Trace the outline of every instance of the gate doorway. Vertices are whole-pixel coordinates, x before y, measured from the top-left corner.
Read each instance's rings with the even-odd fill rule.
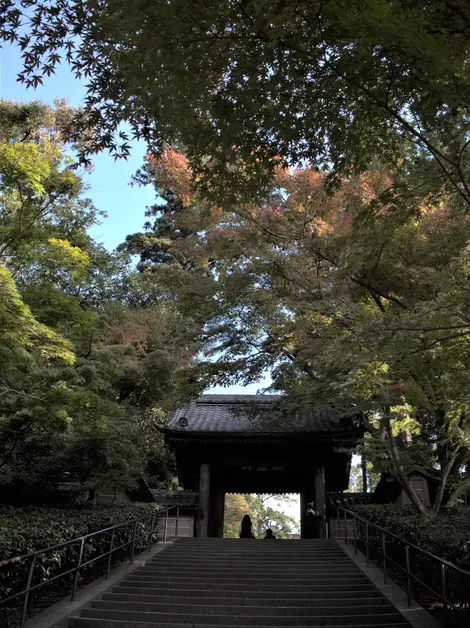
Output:
[[[351,414],[351,407],[342,409],[332,404],[314,408],[304,415],[287,416],[281,424],[271,425],[262,419],[269,416],[269,407],[280,399],[276,395],[203,395],[191,404],[172,413],[163,428],[166,443],[175,454],[180,485],[185,489],[198,493],[198,509],[196,521],[196,536],[222,537],[224,529],[225,497],[226,493],[247,494],[300,494],[300,512],[305,513],[308,502],[313,502],[324,523],[326,519],[326,493],[341,493],[348,488],[351,456],[346,450],[354,448],[362,433],[361,415]],[[326,527],[323,522],[319,533],[321,538],[326,535]]]
[[[271,529],[276,538],[283,539],[293,539],[300,538],[300,494],[281,495],[263,494],[241,494],[227,493],[225,497],[224,522],[224,538],[238,538],[242,519],[246,513],[250,516],[252,523],[252,531],[256,539],[263,539],[267,529]]]

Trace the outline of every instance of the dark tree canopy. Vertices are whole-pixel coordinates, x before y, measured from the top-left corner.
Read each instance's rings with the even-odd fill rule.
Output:
[[[1,38],[19,44],[24,53],[24,69],[20,77],[29,86],[40,84],[64,58],[78,77],[88,80],[86,106],[77,118],[78,130],[92,126],[95,135],[82,147],[84,152],[108,148],[121,157],[129,152],[129,137],[120,130],[120,123],[129,120],[133,136],[145,138],[153,149],[159,151],[167,141],[184,145],[199,182],[210,193],[222,192],[225,199],[262,193],[261,183],[278,163],[309,163],[341,174],[366,170],[375,159],[400,165],[402,174],[407,176],[408,185],[434,186],[444,183],[467,205],[470,201],[468,178],[469,78],[470,9],[464,0],[206,0],[139,1],[1,0]]]

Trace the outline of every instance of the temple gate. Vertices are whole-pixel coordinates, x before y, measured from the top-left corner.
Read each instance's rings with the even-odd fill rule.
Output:
[[[196,536],[223,537],[225,493],[300,493],[300,521],[309,501],[313,501],[317,510],[325,516],[326,493],[340,493],[348,488],[351,454],[340,450],[353,447],[362,433],[360,414],[352,415],[350,409],[342,412],[333,404],[316,407],[301,416],[287,418],[281,425],[263,424],[262,416],[279,397],[272,395],[203,395],[195,401],[171,414],[164,427],[166,443],[175,453],[180,483],[185,490],[199,491],[199,500],[196,523]],[[325,536],[326,530],[323,524],[320,535]]]

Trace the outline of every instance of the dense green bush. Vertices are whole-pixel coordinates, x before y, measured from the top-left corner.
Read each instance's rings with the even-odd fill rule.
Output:
[[[436,519],[425,520],[411,507],[405,507],[393,505],[359,505],[353,508],[361,516],[418,546],[465,569],[470,571],[470,511],[463,509],[444,509]]]
[[[470,511],[463,509],[443,509],[436,519],[425,519],[412,508],[392,505],[359,505],[352,508],[357,514],[440,558],[445,559],[470,572]],[[429,587],[440,594],[442,589],[440,562],[415,550],[411,550],[411,572]],[[447,567],[446,572],[448,597],[459,606],[468,607],[470,578]],[[406,567],[405,546],[393,537],[387,536],[387,554],[401,567]],[[416,592],[421,603],[433,606],[437,599],[424,587],[416,585]],[[382,547],[382,534],[371,527],[369,531],[369,540],[371,545],[379,551]],[[397,580],[403,583],[406,579],[400,569],[396,569]],[[373,555],[381,563],[380,555],[377,550]],[[363,526],[359,526],[359,534],[364,535]]]
[[[55,545],[122,523],[138,520],[136,528],[136,552],[147,546],[153,515],[158,512],[155,504],[118,503],[120,504],[99,504],[94,506],[81,506],[53,508],[37,507],[14,508],[10,507],[0,507],[0,600],[24,589],[32,559],[26,559],[13,564],[2,565],[1,561]],[[80,550],[80,542],[56,550],[43,553],[38,557],[34,571],[33,584],[37,584],[76,566]],[[83,562],[93,561],[80,572],[79,586],[103,574],[107,565],[107,557],[95,561],[99,556],[109,550],[112,531],[89,538],[84,545]],[[71,588],[73,573],[55,581],[53,589],[52,601],[68,593]],[[132,539],[134,532],[134,526],[124,526],[116,529],[114,539],[113,547],[117,547]],[[116,551],[113,557],[113,565],[129,557],[130,547]],[[7,606],[14,611],[19,605],[15,602]],[[0,604],[0,618],[5,610]],[[43,591],[39,590],[38,595],[43,597]],[[9,625],[4,616],[5,625]],[[51,588],[44,587],[50,592]]]
[[[88,505],[78,505],[53,508],[47,507],[0,507],[0,561],[12,557],[64,542],[113,525],[139,518],[150,519],[156,509],[154,504],[119,503],[115,504],[99,503],[94,506]]]

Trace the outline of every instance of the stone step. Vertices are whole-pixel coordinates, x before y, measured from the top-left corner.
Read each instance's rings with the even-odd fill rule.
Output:
[[[256,615],[248,615],[244,616],[238,615],[204,615],[197,618],[208,625],[240,626],[239,625],[274,627],[279,626],[293,626],[297,625],[312,626],[322,626],[326,624],[334,626],[348,626],[352,625],[375,626],[396,621],[399,617],[397,612],[380,614],[328,615],[319,615],[315,617],[303,617],[281,616],[276,614],[260,616]],[[82,610],[82,617],[106,620],[118,620],[145,624],[154,623],[172,624],[177,623],[194,625],[194,615],[181,613],[156,613],[136,611],[89,608]]]
[[[240,550],[249,551],[274,551],[294,553],[322,551],[336,551],[341,548],[336,540],[313,543],[303,543],[289,542],[269,541],[261,538],[252,540],[237,539],[232,543],[222,543],[218,544],[213,542],[209,543],[196,542],[180,543],[178,539],[172,542],[167,543],[167,547],[173,551],[180,550],[184,550],[197,551],[206,550],[215,552],[220,551],[236,551]]]
[[[345,558],[344,552],[319,552],[279,553],[264,551],[251,552],[245,551],[222,552],[200,551],[178,551],[169,549],[165,549],[162,553],[162,559],[178,559],[183,560],[190,557],[195,559],[206,558],[210,558],[214,560],[221,560],[233,557],[242,557],[257,560],[276,560],[283,559],[295,561],[322,559],[324,560]]]
[[[240,545],[244,544],[248,545],[255,544],[260,541],[264,541],[266,545],[281,546],[296,548],[301,547],[320,547],[337,546],[336,539],[277,539],[273,540],[259,539],[233,538],[207,537],[181,537],[174,539],[173,546],[185,545],[196,546],[209,546],[213,548],[217,546],[228,547],[235,545]]]
[[[68,628],[340,628],[409,628],[408,623],[372,584],[367,576],[357,568],[336,542],[327,540],[258,542],[253,540],[191,539],[178,539],[172,544],[168,544],[161,553],[143,566],[139,566],[80,612],[81,616],[69,619]]]
[[[188,628],[188,623],[169,623],[165,622],[151,623],[139,621],[115,620],[93,618],[75,617],[69,618],[68,628]],[[321,622],[320,623],[305,625],[305,623],[298,624],[294,623],[282,626],[284,628],[310,628],[314,627],[321,628],[338,628],[346,624],[334,624]],[[395,621],[371,625],[370,628],[376,627],[385,628],[409,628],[409,624],[397,618]],[[235,628],[226,624],[203,623],[199,622],[197,623],[190,623],[191,628]],[[346,628],[363,628],[363,624],[348,624]],[[252,624],[236,624],[237,628],[251,628]]]
[[[168,554],[185,556],[189,554],[199,555],[204,554],[210,554],[214,556],[232,554],[246,554],[252,556],[289,556],[301,558],[303,556],[328,556],[345,554],[338,545],[330,548],[321,547],[313,549],[307,548],[301,548],[297,550],[289,550],[280,548],[277,550],[272,548],[271,544],[260,543],[251,547],[247,547],[246,545],[234,546],[230,549],[222,547],[218,548],[202,547],[173,547],[169,546],[165,547],[165,554]]]
[[[166,572],[160,575],[153,575],[129,574],[122,582],[145,581],[146,583],[155,582],[184,582],[193,581],[200,584],[205,583],[209,585],[222,584],[231,586],[233,584],[243,584],[250,585],[255,584],[266,585],[286,582],[281,573],[274,576],[251,577],[251,573],[244,577],[237,578],[227,575],[223,575],[219,576],[216,574],[207,575],[195,573],[180,575],[169,575]],[[333,576],[319,578],[297,577],[293,577],[289,578],[289,583],[297,585],[307,585],[321,581],[325,585],[331,585],[347,583],[363,583],[368,582],[367,576],[359,574],[352,576]]]
[[[229,561],[245,561],[247,560],[262,564],[277,563],[281,561],[294,565],[315,562],[321,562],[344,561],[349,559],[343,554],[333,555],[304,555],[299,557],[285,556],[267,556],[263,554],[258,556],[241,553],[237,553],[215,556],[209,553],[198,555],[194,555],[191,553],[185,553],[180,556],[176,556],[169,553],[164,552],[160,560],[165,562],[176,561],[177,563],[188,562],[210,561],[215,563]]]
[[[284,561],[294,564],[300,564],[308,562],[320,562],[341,561],[347,559],[346,554],[329,555],[331,554],[303,555],[298,557],[290,556],[270,556],[265,554],[255,555],[244,553],[236,553],[220,555],[214,555],[211,553],[202,553],[199,555],[195,555],[189,552],[177,556],[169,552],[162,552],[161,561],[175,561],[182,562],[191,560],[191,562],[209,560],[215,562],[238,560],[249,560],[255,562],[266,563]]]
[[[210,537],[179,537],[174,539],[173,545],[209,545],[212,547],[219,545],[226,547],[236,544],[250,544],[257,540],[269,541],[268,544],[281,545],[292,547],[303,546],[321,546],[336,545],[336,539],[276,539],[270,540],[266,539],[232,538]]]
[[[229,596],[227,591],[224,595],[215,595],[213,591],[200,591],[196,593],[190,590],[174,591],[167,591],[167,595],[161,589],[157,595],[148,595],[137,593],[123,593],[117,592],[113,591],[102,595],[102,600],[117,602],[135,602],[148,603],[175,604],[181,600],[186,604],[199,604],[216,606],[220,605],[229,606],[233,605],[240,606],[272,606],[273,600],[276,600],[276,607],[290,607],[301,606],[306,607],[317,606],[381,606],[385,605],[385,600],[381,597],[372,594],[353,597],[337,597],[325,594],[321,597],[315,597],[308,595],[287,598],[283,596],[279,597],[278,593],[272,594],[265,593],[263,597],[252,596],[248,597],[245,593]]]
[[[251,547],[245,545],[235,546],[231,548],[220,547],[220,548],[181,546],[176,547],[169,545],[166,546],[164,552],[174,554],[184,554],[189,553],[200,554],[204,553],[219,554],[229,554],[242,552],[248,554],[262,554],[271,555],[280,554],[288,556],[298,556],[324,554],[328,555],[344,553],[338,545],[331,547],[305,548],[300,548],[296,550],[289,550],[286,548],[273,549],[273,543],[258,542],[254,542],[253,546]]]
[[[97,600],[92,603],[92,609],[133,611],[138,612],[166,614],[181,614],[197,616],[202,615],[216,615],[220,616],[233,615],[263,616],[272,615],[273,609],[272,604],[267,606],[226,605],[215,605],[179,603],[174,601],[172,603],[152,602],[104,600]],[[277,616],[311,617],[321,615],[333,615],[338,616],[342,615],[373,614],[379,615],[392,613],[394,609],[389,605],[352,605],[344,607],[339,607],[335,604],[310,606],[280,606],[276,604],[275,612]]]
[[[302,576],[312,574],[312,575],[349,573],[353,574],[362,573],[351,563],[340,563],[312,564],[295,567],[286,567],[283,563],[281,573],[279,575],[279,566],[271,566],[267,567],[255,565],[249,561],[239,565],[228,564],[208,565],[205,564],[177,565],[153,563],[136,569],[134,573],[144,573],[148,574],[157,573],[176,573],[181,574],[198,572],[197,573],[231,574],[235,577],[246,574],[248,570],[252,574],[265,574],[268,576],[282,575],[294,576],[298,574]]]
[[[277,563],[281,560],[291,564],[296,565],[313,562],[327,562],[332,560],[349,561],[348,557],[344,553],[332,554],[322,554],[295,556],[278,556],[274,554],[271,556],[263,553],[258,556],[244,552],[220,554],[214,554],[211,552],[201,552],[201,554],[194,554],[191,552],[182,552],[179,554],[165,551],[151,562],[168,562],[173,561],[177,563],[203,561],[215,563],[227,560],[233,561],[238,560],[250,560],[262,564]]]
[[[217,543],[225,545],[233,543],[243,542],[247,543],[252,541],[252,539],[248,539],[212,537],[182,537],[177,539],[177,543],[186,543],[215,544]],[[330,544],[334,543],[334,539],[277,539],[278,543],[291,544],[295,543],[300,544]]]
[[[333,554],[342,553],[341,547],[337,544],[333,546],[320,547],[300,547],[292,549],[285,547],[274,547],[276,543],[267,543],[264,541],[261,540],[257,541],[252,541],[252,545],[247,545],[243,544],[230,547],[226,547],[222,546],[218,547],[202,546],[173,546],[169,543],[165,548],[165,552],[172,553],[200,553],[209,552],[212,554],[223,553],[228,554],[233,553],[244,552],[248,554],[280,554],[293,556],[297,556],[319,554]]]
[[[252,565],[268,566],[273,565],[278,565],[280,560],[282,560],[282,564],[288,567],[295,567],[298,565],[308,565],[320,563],[352,563],[344,554],[338,554],[338,556],[317,556],[297,558],[283,558],[264,556],[246,556],[243,554],[236,554],[224,556],[210,556],[206,555],[198,556],[192,556],[190,553],[180,557],[165,554],[160,558],[148,561],[146,565],[167,565],[186,565],[190,564],[217,565],[221,563],[230,563],[230,565],[244,564],[248,559]]]
[[[176,558],[182,558],[189,556],[201,557],[206,556],[217,558],[240,555],[244,556],[264,558],[271,558],[280,557],[292,559],[300,559],[314,557],[346,557],[345,553],[339,546],[330,550],[322,550],[290,552],[281,550],[275,551],[271,550],[265,546],[261,545],[258,549],[245,549],[242,547],[235,547],[230,551],[222,549],[218,550],[212,550],[209,548],[181,548],[165,547],[158,556],[164,557],[169,556]]]
[[[374,589],[373,585],[367,580],[357,583],[348,581],[341,583],[336,582],[328,584],[309,581],[307,584],[292,583],[285,583],[279,582],[278,584],[268,583],[268,584],[257,581],[249,583],[245,582],[236,584],[217,581],[211,583],[211,590],[225,590],[229,588],[234,591],[270,591],[285,592],[307,591],[312,592],[339,591],[343,592],[348,591],[354,592]],[[172,581],[166,579],[162,581],[149,582],[145,580],[123,580],[121,586],[128,588],[135,588],[148,591],[151,595],[154,590],[162,588],[162,586],[167,589],[187,589],[193,587],[197,589],[204,588],[205,582],[197,582],[189,581],[184,579],[180,580]]]

